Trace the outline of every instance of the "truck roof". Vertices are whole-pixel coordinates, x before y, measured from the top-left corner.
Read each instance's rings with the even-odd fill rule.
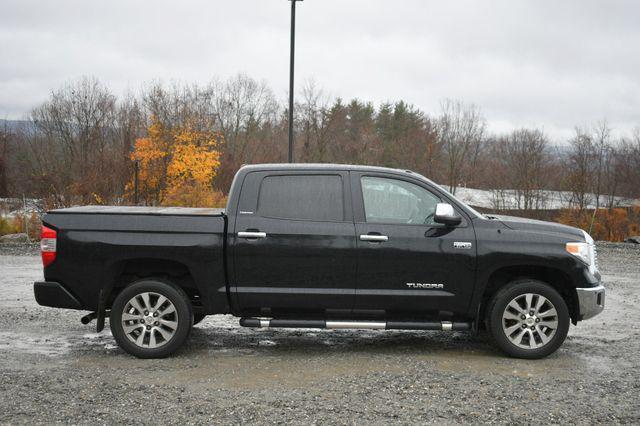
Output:
[[[273,170],[344,170],[367,171],[391,172],[421,176],[419,174],[409,170],[366,165],[341,164],[331,163],[266,163],[264,164],[245,165],[240,169],[250,171]]]

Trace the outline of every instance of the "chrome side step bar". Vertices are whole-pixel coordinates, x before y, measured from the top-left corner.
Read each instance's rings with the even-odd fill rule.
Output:
[[[451,322],[447,321],[433,322],[409,321],[344,321],[322,320],[309,320],[275,319],[241,318],[240,325],[244,327],[261,328],[309,328],[332,329],[375,329],[398,330],[431,330],[454,331],[465,331],[473,329],[471,322]]]

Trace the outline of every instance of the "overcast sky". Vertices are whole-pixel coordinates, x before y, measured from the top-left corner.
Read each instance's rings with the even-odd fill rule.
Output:
[[[442,98],[456,98],[480,106],[492,130],[500,131],[523,126],[541,126],[557,142],[571,133],[574,126],[594,123],[605,118],[615,130],[624,134],[640,124],[640,1],[544,1],[306,0],[297,4],[296,73],[297,88],[311,78],[331,95],[379,102],[404,99],[431,114],[437,114]],[[287,100],[290,6],[287,0],[168,1],[116,0],[1,0],[0,5],[0,118],[23,118],[36,105],[64,83],[84,75],[96,76],[117,94],[139,90],[144,83],[154,80],[206,83],[214,77],[226,78],[241,72],[268,82],[282,102]]]

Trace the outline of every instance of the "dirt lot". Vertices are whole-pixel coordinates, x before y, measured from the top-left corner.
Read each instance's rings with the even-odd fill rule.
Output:
[[[211,317],[195,328],[188,346],[175,357],[164,360],[137,360],[120,351],[108,330],[96,335],[92,327],[80,325],[78,312],[38,307],[33,299],[31,282],[41,277],[40,259],[18,249],[2,249],[0,259],[0,422],[5,423],[95,423],[132,422],[139,423],[353,423],[480,422],[559,423],[640,422],[640,247],[621,244],[599,245],[599,261],[607,287],[607,307],[602,315],[571,329],[567,340],[559,351],[545,360],[529,361],[506,358],[478,337],[462,333],[288,330],[252,330],[240,328],[233,317]]]

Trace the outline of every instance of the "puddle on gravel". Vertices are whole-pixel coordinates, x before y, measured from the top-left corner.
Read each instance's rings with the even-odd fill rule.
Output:
[[[447,354],[439,353],[434,356],[430,355],[428,359],[435,360],[439,369],[481,376],[489,373],[522,377],[544,377],[571,378],[577,370],[583,373],[590,372],[597,374],[608,373],[620,367],[615,359],[607,356],[584,352],[579,348],[562,348],[555,353],[546,358],[535,360],[526,360],[506,357],[499,353],[494,356],[487,356],[481,353],[473,354],[451,351]]]
[[[109,332],[99,334],[95,333],[90,333],[79,336],[46,334],[46,336],[26,333],[0,332],[0,354],[11,354],[10,359],[14,361],[16,366],[20,367],[20,359],[12,355],[32,355],[52,357],[60,357],[75,351],[84,349],[101,348],[108,350],[113,350],[118,348]]]
[[[74,368],[94,368],[98,366],[104,371],[127,371],[127,379],[141,384],[158,386],[179,384],[197,391],[216,389],[272,389],[276,387],[304,387],[313,382],[330,380],[336,377],[362,375],[380,372],[403,373],[405,366],[395,361],[389,362],[388,358],[377,355],[363,357],[360,353],[323,354],[314,356],[305,356],[290,354],[275,355],[262,353],[258,350],[250,351],[217,349],[213,355],[208,352],[190,353],[164,360],[140,360],[126,356],[118,356],[116,361],[102,357],[82,358],[76,360]],[[157,374],[149,374],[150,370]]]
[[[479,376],[490,374],[497,374],[524,377],[546,376],[551,373],[557,376],[566,375],[569,370],[575,366],[576,359],[563,353],[560,353],[541,360],[526,360],[510,358],[498,353],[494,356],[487,356],[487,354],[475,354],[461,353],[453,351],[445,355],[441,353],[436,357],[429,357],[435,360],[438,369],[470,374],[476,374]]]
[[[68,353],[72,344],[62,336],[47,336],[47,337],[7,332],[0,332],[0,351],[5,352],[39,355],[52,356],[60,356]]]

